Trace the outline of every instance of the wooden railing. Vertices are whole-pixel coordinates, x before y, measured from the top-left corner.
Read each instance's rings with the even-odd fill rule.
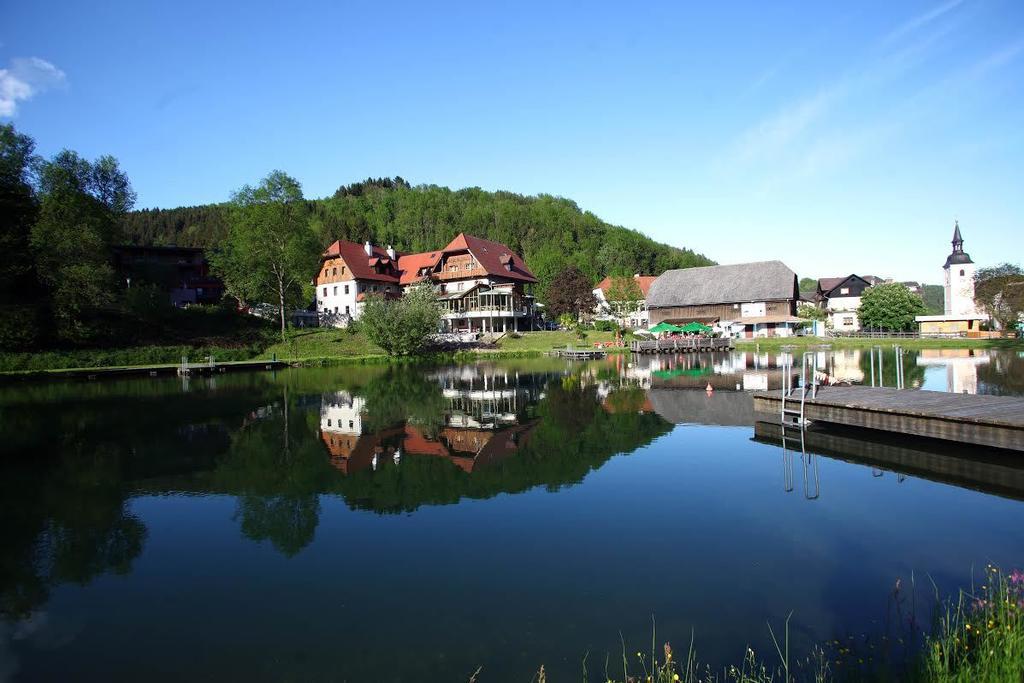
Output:
[[[630,345],[630,350],[637,353],[685,352],[700,351],[717,351],[728,350],[732,348],[732,341],[728,339],[704,337],[674,337],[666,339],[650,340],[631,340]]]

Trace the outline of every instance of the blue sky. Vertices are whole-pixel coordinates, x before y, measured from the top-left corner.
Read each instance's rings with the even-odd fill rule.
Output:
[[[1023,260],[1024,211],[1024,3],[1019,0],[934,0],[923,2],[779,3],[336,3],[69,3],[34,0],[5,4],[0,27],[0,116],[35,137],[44,155],[68,146],[90,157],[113,153],[131,176],[142,208],[223,201],[237,188],[279,167],[300,179],[308,196],[330,195],[339,185],[370,176],[400,174],[411,182],[562,195],[605,219],[728,263],[779,257],[803,276],[828,276],[854,272],[937,282],[957,216],[969,251],[979,264]]]

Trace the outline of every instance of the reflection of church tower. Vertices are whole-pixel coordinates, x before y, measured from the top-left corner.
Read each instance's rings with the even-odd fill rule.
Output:
[[[963,251],[963,242],[958,223],[956,222],[952,241],[953,251],[947,258],[944,268],[944,312],[946,316],[977,316],[974,300],[974,276],[975,266],[969,255]]]

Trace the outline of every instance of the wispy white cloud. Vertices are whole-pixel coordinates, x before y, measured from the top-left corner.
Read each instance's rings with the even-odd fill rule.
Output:
[[[916,97],[903,91],[895,98],[890,89],[944,50],[944,38],[960,24],[960,19],[939,22],[940,18],[949,16],[965,0],[950,0],[898,26],[869,48],[862,58],[811,94],[804,94],[740,133],[712,163],[713,170],[730,174],[753,172],[746,179],[758,194],[765,194],[781,185],[839,169],[898,133],[899,121],[908,119],[898,109]],[[1015,44],[992,55],[983,65],[989,69],[1014,58],[1024,46]]]
[[[889,33],[881,40],[882,44],[887,44],[916,31],[921,28],[939,19],[955,9],[962,4],[964,0],[949,0],[946,2],[938,5],[923,13],[912,18]]]
[[[54,87],[63,86],[66,82],[66,74],[50,62],[37,57],[13,58],[8,67],[0,70],[0,116],[11,117],[15,115],[19,102],[28,100],[36,95]]]
[[[970,77],[979,77],[991,71],[999,68],[1011,62],[1024,51],[1024,37],[1008,45],[987,56],[972,66],[969,70]]]

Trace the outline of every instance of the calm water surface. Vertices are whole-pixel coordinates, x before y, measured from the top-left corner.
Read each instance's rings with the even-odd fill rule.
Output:
[[[1019,456],[838,431],[809,434],[806,454],[783,449],[772,426],[756,420],[749,391],[781,386],[781,371],[775,356],[737,353],[566,363],[547,359],[426,368],[348,367],[195,378],[0,387],[0,680],[462,680],[483,664],[482,681],[527,680],[541,662],[562,681],[578,675],[584,653],[599,680],[607,653],[617,656],[620,630],[633,651],[649,642],[652,613],[661,639],[685,646],[693,629],[700,658],[715,664],[740,660],[746,643],[768,654],[767,619],[779,625],[791,611],[793,648],[850,634],[871,639],[900,628],[912,604],[904,588],[901,623],[892,594],[896,580],[929,574],[944,591],[963,584],[985,563],[1024,565],[1024,473]],[[905,386],[955,392],[1024,394],[1024,358],[1015,352],[934,351],[907,354]],[[867,353],[841,350],[822,359],[830,374],[856,382],[871,381]],[[889,354],[875,380],[894,386],[896,364]]]

